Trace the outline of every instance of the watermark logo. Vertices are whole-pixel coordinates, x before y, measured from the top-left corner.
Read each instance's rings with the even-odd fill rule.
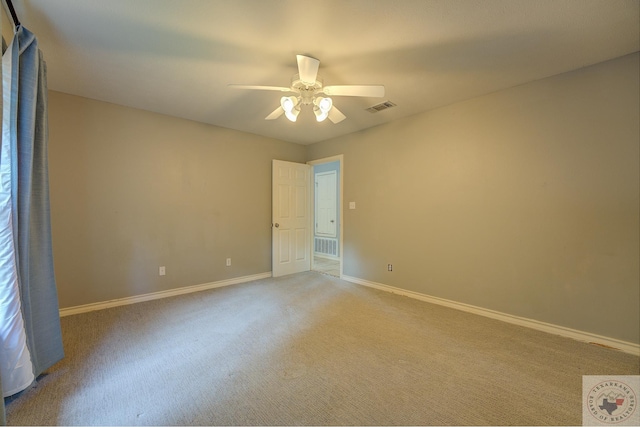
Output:
[[[640,390],[640,376],[628,375],[624,376],[583,376],[583,425],[598,425],[635,426],[640,425],[640,412],[637,407]]]

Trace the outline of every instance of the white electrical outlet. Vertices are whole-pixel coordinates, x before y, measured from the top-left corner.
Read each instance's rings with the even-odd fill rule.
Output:
[[[231,266],[231,258],[227,258],[226,261],[226,265],[227,267]]]
[[[388,271],[393,271],[393,267],[392,264],[388,264]]]
[[[165,266],[160,266],[159,269],[159,274],[160,276],[164,276],[166,273]]]

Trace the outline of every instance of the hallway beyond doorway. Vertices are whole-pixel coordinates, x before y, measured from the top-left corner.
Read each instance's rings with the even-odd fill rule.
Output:
[[[314,265],[313,270],[321,273],[330,275],[336,277],[340,278],[340,261],[314,255]]]

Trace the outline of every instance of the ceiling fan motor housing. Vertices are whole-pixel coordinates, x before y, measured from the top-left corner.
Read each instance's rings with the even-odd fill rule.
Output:
[[[293,91],[299,93],[300,97],[300,104],[305,105],[309,105],[313,104],[313,101],[316,94],[322,91],[323,86],[323,82],[321,78],[317,77],[316,81],[311,85],[305,82],[300,79],[299,74],[295,74],[292,78],[291,83],[291,87]]]

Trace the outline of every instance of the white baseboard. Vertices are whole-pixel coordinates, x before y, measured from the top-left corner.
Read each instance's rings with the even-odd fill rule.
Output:
[[[341,279],[357,284],[408,297],[443,306],[483,316],[513,324],[585,342],[611,347],[636,356],[640,356],[640,344],[636,344],[569,328],[500,312],[454,301],[436,297],[358,278],[345,275]]]
[[[214,282],[150,293],[95,303],[59,309],[61,317],[114,307],[164,298],[211,289],[272,277],[272,272],[263,273],[235,278]]]

